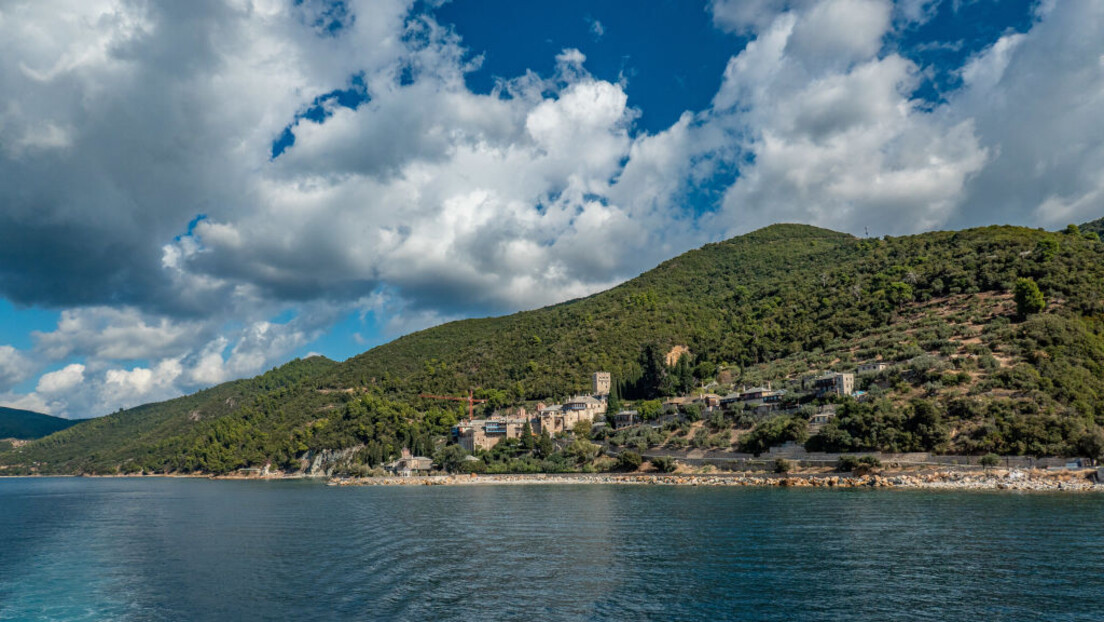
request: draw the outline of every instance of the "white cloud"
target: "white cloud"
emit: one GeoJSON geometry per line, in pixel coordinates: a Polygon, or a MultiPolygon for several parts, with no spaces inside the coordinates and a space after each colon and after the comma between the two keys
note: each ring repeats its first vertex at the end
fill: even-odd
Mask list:
{"type": "Polygon", "coordinates": [[[604,36],[605,32],[605,27],[599,20],[595,19],[588,19],[589,26],[592,34],[597,40],[604,36]]]}
{"type": "Polygon", "coordinates": [[[134,308],[90,307],[63,311],[56,329],[50,332],[35,332],[36,349],[52,360],[73,356],[89,356],[101,359],[117,359],[128,360],[154,358],[167,355],[190,345],[204,333],[207,327],[199,321],[173,321],[166,317],[153,318],[134,308]]]}
{"type": "Polygon", "coordinates": [[[44,414],[55,414],[51,408],[50,404],[39,395],[34,393],[30,394],[0,393],[0,406],[17,409],[27,410],[44,414]]]}
{"type": "Polygon", "coordinates": [[[715,102],[711,126],[735,140],[751,163],[742,167],[735,183],[729,188],[715,223],[732,234],[781,221],[808,222],[853,232],[868,226],[879,232],[901,233],[932,228],[947,221],[963,201],[965,184],[985,165],[990,154],[978,143],[972,121],[957,119],[947,110],[928,111],[910,98],[918,80],[914,64],[895,54],[880,56],[881,39],[888,31],[888,5],[873,3],[879,11],[861,12],[859,3],[834,1],[816,5],[806,13],[782,14],[741,53],[730,61],[715,102]],[[846,24],[856,19],[856,12],[865,14],[851,42],[843,36],[846,24]],[[817,32],[814,40],[799,42],[799,34],[817,32]]]}
{"type": "Polygon", "coordinates": [[[850,63],[875,57],[881,48],[883,38],[890,26],[891,3],[887,0],[826,0],[815,5],[798,21],[787,44],[787,53],[807,65],[826,63],[845,66],[850,63]]]}
{"type": "Polygon", "coordinates": [[[8,389],[31,376],[33,372],[32,364],[25,355],[15,348],[9,345],[1,345],[0,350],[0,391],[8,389]]]}
{"type": "Polygon", "coordinates": [[[36,392],[41,394],[52,395],[72,390],[84,381],[85,365],[74,363],[68,365],[62,369],[42,375],[37,383],[36,392]]]}
{"type": "Polygon", "coordinates": [[[130,370],[112,369],[106,371],[101,389],[101,405],[110,408],[113,404],[124,408],[141,404],[146,402],[157,401],[177,396],[180,392],[175,382],[183,373],[182,365],[178,359],[164,359],[152,368],[136,367],[130,370]]]}
{"type": "Polygon", "coordinates": [[[1006,35],[963,67],[965,86],[951,97],[950,107],[960,116],[974,119],[980,141],[997,156],[968,186],[966,206],[951,223],[955,225],[987,224],[996,221],[1052,227],[1094,219],[1104,214],[1104,118],[1099,112],[1104,109],[1104,49],[1104,3],[1072,0],[1039,5],[1039,20],[1027,33],[1006,35]]]}

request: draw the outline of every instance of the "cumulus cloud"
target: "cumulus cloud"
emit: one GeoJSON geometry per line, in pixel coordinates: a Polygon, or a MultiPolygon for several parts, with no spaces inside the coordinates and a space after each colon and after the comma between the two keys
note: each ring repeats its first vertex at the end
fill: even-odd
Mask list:
{"type": "Polygon", "coordinates": [[[131,360],[161,357],[188,347],[203,335],[208,328],[198,321],[174,321],[166,317],[153,318],[134,308],[117,308],[98,306],[63,311],[54,331],[33,333],[38,351],[51,359],[60,359],[72,356],[88,356],[97,358],[131,360]]]}
{"type": "Polygon", "coordinates": [[[0,391],[6,390],[28,378],[32,374],[31,363],[23,353],[9,345],[1,345],[0,350],[0,391]]]}
{"type": "Polygon", "coordinates": [[[947,110],[929,110],[911,98],[918,82],[916,65],[897,54],[879,55],[882,39],[890,30],[890,4],[873,0],[828,0],[802,12],[782,13],[730,62],[713,106],[711,123],[734,140],[751,163],[741,168],[739,178],[727,191],[715,223],[733,234],[781,220],[802,221],[854,232],[869,225],[879,232],[901,233],[932,228],[946,222],[963,203],[965,184],[985,166],[990,154],[977,140],[972,119],[957,119],[947,110]]]}
{"type": "Polygon", "coordinates": [[[36,392],[40,394],[53,395],[71,390],[83,382],[85,365],[74,363],[56,371],[47,373],[41,376],[36,387],[36,392]]]}
{"type": "Polygon", "coordinates": [[[952,96],[951,105],[959,116],[974,119],[980,140],[997,155],[967,188],[967,208],[952,221],[956,224],[979,224],[996,217],[1004,221],[1055,227],[1097,218],[1104,212],[1104,125],[1100,112],[1104,107],[1104,39],[1099,35],[1104,26],[1104,4],[1087,0],[1041,3],[1038,21],[1027,33],[1009,33],[967,63],[961,74],[966,85],[952,96]]]}

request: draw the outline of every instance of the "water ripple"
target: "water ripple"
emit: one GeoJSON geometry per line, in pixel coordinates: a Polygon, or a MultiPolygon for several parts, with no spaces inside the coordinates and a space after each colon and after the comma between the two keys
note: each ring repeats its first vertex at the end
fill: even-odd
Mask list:
{"type": "Polygon", "coordinates": [[[1104,552],[1098,532],[1104,500],[1096,495],[1027,495],[909,491],[742,490],[600,486],[333,488],[302,482],[220,482],[154,479],[0,479],[0,620],[220,620],[224,619],[517,620],[1097,620],[1104,619],[1104,552]]]}

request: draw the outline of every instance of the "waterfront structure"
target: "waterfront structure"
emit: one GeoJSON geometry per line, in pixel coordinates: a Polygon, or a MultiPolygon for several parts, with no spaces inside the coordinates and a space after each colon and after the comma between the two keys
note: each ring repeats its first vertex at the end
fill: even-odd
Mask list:
{"type": "Polygon", "coordinates": [[[400,476],[407,477],[417,474],[426,473],[432,469],[432,459],[427,457],[417,456],[413,456],[409,449],[404,447],[401,452],[401,457],[397,460],[385,466],[388,471],[400,476]]]}
{"type": "Polygon", "coordinates": [[[595,418],[606,413],[606,402],[591,396],[578,396],[559,404],[549,405],[537,404],[535,414],[531,414],[524,408],[519,408],[501,415],[497,414],[489,418],[462,422],[453,428],[453,438],[464,449],[471,452],[477,449],[489,450],[504,439],[521,438],[526,424],[528,424],[532,433],[539,435],[545,432],[552,436],[558,433],[572,430],[581,421],[593,422],[595,418]]]}
{"type": "Polygon", "coordinates": [[[474,420],[462,422],[453,428],[453,435],[458,444],[467,451],[472,452],[477,449],[490,450],[502,440],[508,438],[521,438],[526,422],[531,424],[529,417],[516,416],[512,417],[493,417],[489,419],[474,420]]]}

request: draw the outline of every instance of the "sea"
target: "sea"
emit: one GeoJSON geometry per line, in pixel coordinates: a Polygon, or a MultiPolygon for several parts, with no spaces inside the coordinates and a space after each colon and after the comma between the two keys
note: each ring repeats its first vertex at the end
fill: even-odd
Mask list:
{"type": "Polygon", "coordinates": [[[0,620],[736,620],[1104,620],[1104,494],[734,488],[595,485],[537,485],[334,487],[311,481],[222,481],[164,478],[0,478],[0,620]]]}

